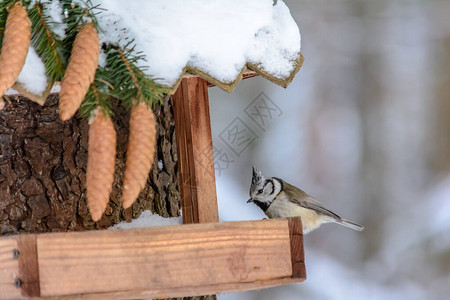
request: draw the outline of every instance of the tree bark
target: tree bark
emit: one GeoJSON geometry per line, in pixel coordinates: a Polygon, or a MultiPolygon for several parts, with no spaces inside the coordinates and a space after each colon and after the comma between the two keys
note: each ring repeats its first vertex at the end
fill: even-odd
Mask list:
{"type": "Polygon", "coordinates": [[[153,166],[146,186],[137,200],[130,209],[123,210],[120,198],[120,188],[122,184],[128,131],[129,112],[113,101],[115,128],[117,132],[117,153],[115,179],[110,201],[103,218],[95,224],[90,217],[86,203],[85,190],[85,175],[87,159],[88,120],[76,117],[66,122],[59,121],[57,105],[58,96],[50,96],[42,107],[22,97],[10,101],[0,113],[0,235],[22,233],[87,230],[106,228],[123,220],[130,221],[138,216],[144,210],[150,209],[164,217],[176,216],[180,214],[180,197],[177,173],[177,160],[173,114],[169,97],[166,98],[163,105],[158,105],[155,110],[157,120],[158,148],[153,166]]]}

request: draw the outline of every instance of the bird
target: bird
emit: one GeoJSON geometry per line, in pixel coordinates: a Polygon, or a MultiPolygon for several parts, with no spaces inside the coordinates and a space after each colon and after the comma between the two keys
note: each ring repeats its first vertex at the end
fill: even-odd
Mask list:
{"type": "Polygon", "coordinates": [[[279,178],[275,177],[266,178],[253,166],[252,180],[249,193],[251,198],[246,203],[254,203],[270,218],[278,218],[301,217],[303,228],[303,233],[306,234],[320,227],[321,224],[328,223],[336,223],[358,231],[362,231],[364,226],[343,218],[325,207],[318,201],[300,189],[279,178]]]}

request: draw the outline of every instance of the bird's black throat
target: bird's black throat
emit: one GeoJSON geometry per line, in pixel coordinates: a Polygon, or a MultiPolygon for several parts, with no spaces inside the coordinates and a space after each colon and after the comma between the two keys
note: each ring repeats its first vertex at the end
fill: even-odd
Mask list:
{"type": "Polygon", "coordinates": [[[258,201],[259,200],[253,200],[254,203],[261,209],[265,212],[269,207],[271,203],[258,201]]]}

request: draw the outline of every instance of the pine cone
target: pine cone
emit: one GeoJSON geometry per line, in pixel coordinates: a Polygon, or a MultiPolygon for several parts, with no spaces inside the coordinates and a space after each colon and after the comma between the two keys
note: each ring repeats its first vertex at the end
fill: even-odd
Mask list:
{"type": "Polygon", "coordinates": [[[61,120],[69,120],[77,111],[88,90],[91,83],[93,82],[98,64],[98,60],[100,49],[100,44],[98,35],[93,23],[88,23],[79,31],[75,39],[68,65],[61,83],[60,100],[59,104],[60,110],[60,116],[61,120]]]}
{"type": "Polygon", "coordinates": [[[107,117],[98,109],[89,128],[88,161],[87,164],[86,185],[88,205],[92,219],[96,221],[100,220],[110,198],[110,194],[114,179],[115,160],[116,152],[116,133],[111,118],[107,117]]]}
{"type": "Polygon", "coordinates": [[[131,206],[138,196],[140,192],[145,186],[149,172],[151,168],[154,158],[156,138],[156,124],[155,117],[152,110],[147,105],[142,103],[132,107],[131,112],[129,130],[129,137],[126,157],[126,164],[123,187],[122,193],[123,205],[125,209],[131,206]]]}
{"type": "Polygon", "coordinates": [[[7,90],[14,84],[22,69],[26,59],[30,43],[31,33],[31,24],[27,12],[21,5],[19,1],[10,10],[8,14],[0,56],[0,96],[4,95],[7,90]]]}

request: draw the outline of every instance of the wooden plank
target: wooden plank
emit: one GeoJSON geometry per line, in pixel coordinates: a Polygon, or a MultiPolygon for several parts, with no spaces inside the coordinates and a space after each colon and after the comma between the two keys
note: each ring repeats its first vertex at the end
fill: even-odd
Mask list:
{"type": "Polygon", "coordinates": [[[15,236],[13,237],[4,237],[0,238],[0,299],[17,299],[21,298],[21,290],[14,285],[19,276],[19,264],[18,260],[17,255],[14,255],[14,250],[18,250],[17,243],[17,237],[15,236]]]}
{"type": "Polygon", "coordinates": [[[199,224],[120,230],[43,234],[37,236],[38,260],[40,271],[40,279],[41,295],[47,297],[57,297],[65,295],[81,295],[85,294],[112,295],[116,293],[136,298],[144,294],[148,297],[174,297],[184,295],[200,295],[258,288],[301,281],[302,279],[292,277],[292,269],[288,221],[284,219],[273,220],[199,224]]]}
{"type": "Polygon", "coordinates": [[[40,297],[39,277],[39,273],[36,244],[36,235],[20,235],[17,242],[18,250],[19,274],[18,280],[17,285],[20,285],[21,295],[29,297],[40,297]]]}
{"type": "Polygon", "coordinates": [[[290,236],[291,264],[292,262],[292,278],[301,278],[306,279],[306,270],[304,258],[303,235],[301,217],[295,218],[289,218],[288,220],[290,236]]]}
{"type": "Polygon", "coordinates": [[[239,283],[215,285],[205,286],[199,289],[199,287],[163,288],[157,290],[137,291],[129,291],[109,293],[102,293],[66,296],[51,297],[47,297],[44,299],[62,299],[66,300],[79,299],[139,299],[157,298],[178,297],[182,298],[196,296],[201,296],[205,294],[204,291],[210,291],[209,294],[217,294],[233,292],[241,292],[251,290],[256,290],[278,286],[296,283],[303,281],[302,279],[282,278],[283,279],[278,279],[245,283],[239,283]]]}
{"type": "Polygon", "coordinates": [[[183,78],[179,87],[173,96],[173,101],[177,142],[177,147],[179,163],[179,177],[181,196],[181,203],[183,215],[183,223],[187,224],[192,223],[218,222],[218,212],[215,181],[214,164],[208,94],[206,81],[198,77],[183,78]]]}

